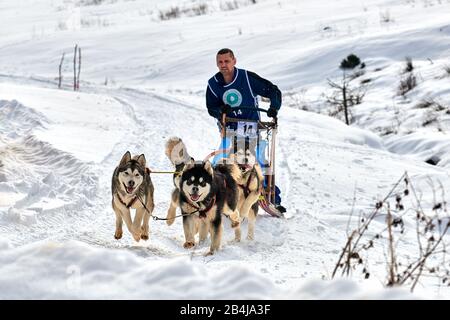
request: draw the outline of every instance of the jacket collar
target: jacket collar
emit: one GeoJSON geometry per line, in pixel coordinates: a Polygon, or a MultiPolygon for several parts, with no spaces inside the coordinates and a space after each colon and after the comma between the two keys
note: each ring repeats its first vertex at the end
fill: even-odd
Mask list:
{"type": "Polygon", "coordinates": [[[235,82],[236,79],[239,71],[238,72],[238,68],[234,67],[234,71],[233,80],[228,84],[226,84],[223,75],[219,72],[218,71],[214,77],[216,81],[217,82],[221,85],[224,86],[228,86],[235,82]]]}

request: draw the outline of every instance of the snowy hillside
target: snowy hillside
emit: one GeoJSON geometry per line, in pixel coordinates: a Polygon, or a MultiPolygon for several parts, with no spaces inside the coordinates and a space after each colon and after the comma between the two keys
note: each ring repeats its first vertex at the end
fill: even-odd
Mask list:
{"type": "MultiPolygon", "coordinates": [[[[376,248],[372,254],[371,276],[367,281],[355,270],[353,279],[329,279],[346,241],[350,218],[370,212],[407,170],[425,210],[433,208],[437,201],[448,202],[450,157],[448,134],[450,114],[450,76],[445,71],[450,62],[450,27],[447,16],[450,1],[338,1],[214,1],[124,1],[49,1],[0,1],[0,238],[1,298],[19,298],[246,299],[371,299],[450,298],[450,290],[435,278],[421,280],[413,295],[405,288],[386,290],[386,248],[376,248]],[[171,136],[183,137],[192,156],[199,160],[218,147],[219,135],[215,122],[207,113],[204,100],[207,79],[216,72],[215,53],[224,46],[235,50],[239,67],[251,70],[277,84],[284,93],[280,114],[277,153],[277,179],[287,211],[285,219],[275,219],[259,210],[254,241],[233,242],[233,229],[226,222],[222,250],[212,257],[204,257],[208,243],[189,251],[183,248],[184,237],[180,218],[170,227],[162,221],[150,221],[150,240],[136,243],[126,229],[122,240],[114,240],[115,217],[111,205],[111,175],[127,149],[133,154],[144,153],[151,170],[173,170],[164,153],[164,142],[171,136]],[[353,107],[354,123],[350,126],[328,116],[329,107],[323,95],[329,92],[327,79],[340,79],[339,62],[353,52],[366,63],[365,73],[355,83],[368,78],[370,86],[362,104],[353,107]],[[419,85],[403,96],[396,94],[406,56],[412,58],[419,85]],[[74,44],[80,45],[82,56],[80,91],[71,91],[74,44]],[[64,52],[62,89],[58,89],[58,66],[64,52]],[[429,112],[438,120],[422,125],[429,112]],[[177,18],[166,19],[173,8],[178,8],[177,18]],[[419,103],[433,98],[429,107],[417,108],[419,103]],[[438,159],[436,167],[424,162],[431,158],[438,159]],[[436,101],[443,109],[432,109],[436,101]]],[[[156,216],[165,218],[173,185],[171,175],[151,174],[155,190],[156,216]]],[[[417,254],[416,233],[406,231],[398,245],[398,254],[409,258],[417,254]]],[[[414,231],[415,215],[413,211],[402,216],[406,226],[414,231]]],[[[373,224],[381,228],[385,217],[380,215],[373,224]]]]}

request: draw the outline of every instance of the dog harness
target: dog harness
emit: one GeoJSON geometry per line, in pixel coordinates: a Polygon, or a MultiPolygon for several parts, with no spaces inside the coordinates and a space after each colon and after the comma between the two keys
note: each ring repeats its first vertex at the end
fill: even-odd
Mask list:
{"type": "Polygon", "coordinates": [[[200,207],[194,204],[189,201],[187,201],[188,204],[195,209],[197,210],[191,213],[192,214],[198,211],[200,219],[201,218],[206,218],[206,215],[209,210],[213,207],[216,201],[216,196],[214,196],[210,202],[210,203],[205,209],[201,210],[200,211],[200,207]]]}
{"type": "Polygon", "coordinates": [[[128,205],[123,201],[119,194],[117,194],[118,198],[120,203],[124,205],[125,207],[129,209],[136,201],[139,198],[135,195],[133,198],[129,203],[128,205]]]}
{"type": "MultiPolygon", "coordinates": [[[[250,188],[251,179],[249,178],[246,185],[240,184],[238,184],[239,187],[243,189],[245,197],[246,197],[251,193],[250,188]]],[[[245,165],[239,165],[240,168],[242,172],[244,172],[251,166],[245,165]]],[[[263,190],[262,185],[259,185],[259,180],[258,182],[258,188],[260,193],[262,193],[263,190]]],[[[250,171],[250,175],[252,175],[255,173],[253,168],[251,173],[250,171]]]]}
{"type": "Polygon", "coordinates": [[[243,189],[245,197],[247,197],[250,193],[251,192],[249,186],[251,181],[252,180],[248,179],[247,184],[245,186],[241,184],[237,185],[243,189]]]}

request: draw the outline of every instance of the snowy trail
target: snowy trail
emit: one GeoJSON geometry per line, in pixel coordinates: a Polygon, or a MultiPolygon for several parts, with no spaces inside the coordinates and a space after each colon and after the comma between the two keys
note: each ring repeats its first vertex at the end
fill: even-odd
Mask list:
{"type": "MultiPolygon", "coordinates": [[[[137,90],[126,89],[114,93],[114,98],[122,104],[126,113],[134,120],[123,140],[118,141],[106,158],[96,167],[106,174],[99,176],[99,194],[95,208],[95,221],[89,229],[78,235],[76,239],[101,246],[117,248],[131,248],[136,245],[133,240],[127,236],[118,241],[113,238],[114,226],[114,217],[111,205],[111,197],[110,186],[112,173],[125,151],[129,150],[134,154],[145,153],[147,164],[151,169],[169,171],[173,170],[164,153],[164,144],[168,137],[175,135],[182,137],[192,136],[193,130],[207,144],[208,140],[204,131],[208,131],[209,125],[202,121],[201,111],[186,105],[176,105],[168,99],[162,98],[153,94],[137,90]],[[183,119],[188,122],[195,123],[195,126],[177,125],[178,119],[183,119]],[[204,128],[203,132],[199,129],[204,128]]],[[[150,220],[150,240],[146,242],[141,241],[137,246],[145,246],[141,250],[143,255],[166,256],[189,255],[187,251],[179,250],[174,251],[182,240],[180,232],[180,226],[167,227],[165,221],[156,221],[150,220]],[[167,231],[171,232],[168,238],[167,231]]],[[[152,174],[152,179],[155,189],[155,199],[156,207],[153,215],[164,218],[169,204],[170,194],[173,186],[171,174],[152,174]]],[[[201,144],[195,145],[195,141],[186,140],[191,155],[202,158],[205,152],[201,144]]],[[[212,148],[217,138],[212,135],[209,141],[212,148]]]]}
{"type": "MultiPolygon", "coordinates": [[[[184,257],[199,267],[222,272],[243,265],[264,275],[285,289],[295,289],[304,278],[329,277],[340,249],[345,240],[345,232],[354,202],[360,210],[366,209],[387,192],[405,169],[420,180],[428,174],[443,178],[445,170],[414,161],[407,161],[402,157],[385,151],[375,136],[348,128],[335,120],[296,110],[289,110],[289,120],[281,114],[277,158],[277,178],[288,213],[286,219],[275,219],[263,213],[257,219],[255,241],[232,242],[233,233],[226,219],[222,250],[213,257],[204,257],[208,243],[188,251],[182,248],[184,238],[180,218],[170,228],[162,221],[150,221],[150,239],[135,244],[127,230],[120,241],[114,240],[114,216],[111,206],[110,184],[112,172],[125,151],[130,150],[132,154],[145,153],[150,168],[161,170],[173,170],[164,153],[164,144],[168,137],[176,135],[184,139],[192,156],[200,160],[218,145],[218,133],[214,122],[201,107],[186,102],[190,97],[176,98],[168,94],[132,89],[107,90],[101,87],[90,87],[84,94],[98,96],[110,111],[113,125],[102,123],[99,130],[107,132],[116,129],[122,132],[95,157],[98,161],[83,161],[32,136],[33,130],[38,129],[38,136],[49,138],[41,132],[53,128],[54,123],[42,113],[26,109],[32,120],[23,117],[23,113],[17,112],[16,127],[22,128],[0,151],[7,156],[9,148],[14,148],[14,159],[2,158],[7,168],[19,168],[13,161],[27,168],[22,177],[13,176],[16,181],[11,182],[12,171],[3,171],[9,181],[1,183],[3,193],[8,185],[16,186],[13,191],[22,190],[26,200],[21,200],[23,211],[12,209],[2,215],[1,230],[14,246],[31,244],[39,240],[51,240],[60,243],[77,240],[100,249],[111,249],[132,253],[150,263],[184,257]],[[53,209],[32,209],[53,195],[52,205],[64,200],[68,202],[53,209]],[[326,126],[337,129],[331,134],[327,133],[326,126]],[[31,123],[28,130],[24,130],[26,121],[31,123]],[[28,175],[36,175],[33,179],[24,179],[28,175]],[[38,119],[43,125],[35,125],[38,119]]],[[[155,216],[165,217],[172,188],[172,175],[155,175],[151,176],[155,187],[155,216]]],[[[1,106],[4,112],[11,103],[5,101],[1,106]]],[[[87,146],[96,145],[96,141],[87,141],[87,146]]],[[[245,235],[247,224],[244,220],[243,231],[245,235]]],[[[21,108],[27,108],[19,103],[14,103],[21,108]]],[[[16,132],[10,126],[7,132],[16,132]]]]}
{"type": "MultiPolygon", "coordinates": [[[[231,264],[244,264],[265,273],[276,282],[289,288],[293,287],[292,283],[307,276],[319,277],[330,272],[339,249],[336,243],[343,243],[345,236],[344,232],[352,206],[357,202],[358,207],[367,208],[373,205],[377,199],[385,194],[406,168],[414,174],[430,174],[430,169],[428,165],[411,162],[406,167],[403,158],[385,151],[373,136],[368,136],[366,141],[352,141],[351,134],[348,140],[356,144],[343,143],[339,139],[326,142],[317,139],[317,128],[310,128],[309,113],[298,112],[291,120],[281,120],[277,161],[279,181],[288,210],[287,220],[274,219],[261,212],[257,225],[255,243],[244,240],[240,244],[233,243],[233,232],[226,222],[222,251],[213,258],[206,258],[201,254],[207,251],[207,245],[203,245],[189,252],[182,248],[183,238],[181,219],[177,219],[173,226],[167,227],[164,221],[150,221],[151,236],[149,241],[136,244],[128,234],[120,241],[113,240],[114,218],[110,205],[110,174],[125,151],[129,149],[133,153],[145,152],[150,167],[162,170],[172,170],[170,164],[163,153],[165,140],[173,134],[184,138],[193,157],[203,158],[206,149],[215,147],[218,137],[214,122],[209,120],[205,110],[176,100],[170,97],[137,90],[123,90],[113,96],[124,105],[124,110],[135,120],[125,138],[117,143],[109,155],[98,166],[108,173],[99,176],[99,196],[95,206],[95,219],[89,228],[75,236],[76,239],[101,247],[120,248],[130,250],[147,259],[162,259],[182,256],[189,257],[195,263],[206,264],[214,269],[225,270],[231,264]],[[306,129],[303,135],[293,137],[286,133],[297,131],[299,126],[306,129]],[[363,142],[374,145],[378,148],[367,147],[363,142]],[[386,171],[386,162],[391,169],[386,171]],[[185,123],[196,123],[193,127],[185,123]]],[[[156,216],[165,217],[172,186],[172,175],[152,175],[155,188],[156,216]]],[[[246,221],[242,231],[246,233],[246,221]]]]}
{"type": "MultiPolygon", "coordinates": [[[[177,220],[172,227],[167,227],[164,221],[151,221],[151,236],[149,241],[137,244],[126,234],[120,242],[113,239],[114,217],[111,207],[110,181],[112,172],[125,151],[129,150],[133,153],[146,153],[149,167],[161,170],[172,170],[171,166],[164,154],[164,144],[167,138],[174,135],[185,137],[190,152],[194,157],[202,159],[205,155],[215,148],[219,139],[215,122],[205,116],[205,109],[179,103],[175,104],[174,99],[136,90],[122,90],[122,92],[114,92],[112,97],[121,104],[123,115],[129,118],[126,133],[113,147],[100,163],[85,163],[83,169],[95,177],[94,194],[87,206],[79,205],[79,214],[69,209],[63,211],[62,215],[41,214],[29,231],[34,236],[20,236],[11,229],[28,229],[25,225],[6,224],[8,234],[16,234],[19,239],[9,238],[14,245],[21,245],[39,240],[48,239],[63,241],[75,239],[100,247],[129,249],[144,257],[153,258],[187,256],[202,263],[206,261],[202,254],[207,249],[206,245],[199,248],[192,253],[182,248],[183,238],[181,220],[177,220]],[[193,141],[191,137],[199,137],[198,141],[193,141]],[[191,126],[184,123],[196,124],[191,126]]],[[[257,234],[261,240],[260,244],[244,243],[246,249],[240,249],[241,244],[235,244],[229,241],[233,238],[233,232],[226,222],[223,257],[214,260],[223,260],[232,262],[236,259],[251,260],[256,259],[250,254],[258,252],[256,260],[263,260],[266,254],[276,254],[276,248],[284,244],[286,238],[284,234],[286,228],[283,222],[262,214],[260,223],[261,227],[257,234]]],[[[172,175],[153,175],[152,179],[155,186],[155,196],[156,208],[154,214],[160,217],[165,217],[172,186],[172,175]]],[[[45,169],[59,176],[57,169],[62,169],[67,166],[67,162],[57,164],[58,168],[49,167],[45,169]]],[[[35,152],[31,152],[30,157],[36,161],[40,161],[35,152]]],[[[75,169],[73,162],[67,170],[75,169]]],[[[81,189],[85,187],[85,183],[78,183],[81,189]]],[[[103,90],[94,90],[104,95],[103,90]]],[[[270,265],[269,269],[279,267],[270,265]]],[[[243,226],[246,233],[246,221],[243,226]]],[[[74,182],[68,180],[67,185],[74,182]]],[[[68,176],[64,172],[61,176],[68,176]]],[[[78,173],[74,170],[73,175],[78,173]]]]}
{"type": "MultiPolygon", "coordinates": [[[[435,202],[448,203],[450,151],[448,140],[449,124],[449,35],[448,12],[450,0],[404,1],[378,0],[356,4],[351,0],[329,1],[266,0],[262,1],[182,0],[86,1],[0,1],[0,117],[0,287],[0,298],[210,298],[297,298],[288,291],[294,289],[303,298],[367,298],[363,291],[381,287],[385,280],[386,249],[381,242],[369,258],[374,277],[367,281],[355,273],[353,284],[343,279],[326,283],[322,278],[329,279],[350,228],[392,189],[393,185],[407,170],[423,206],[432,215],[435,202]],[[217,148],[220,136],[215,123],[204,107],[206,80],[217,72],[214,57],[219,48],[232,48],[237,56],[237,67],[255,72],[277,85],[283,93],[283,106],[279,114],[276,179],[287,211],[286,219],[274,219],[263,213],[257,218],[255,240],[234,243],[229,221],[225,221],[223,249],[212,257],[204,257],[209,242],[192,250],[185,250],[181,218],[169,228],[164,221],[150,221],[150,240],[135,243],[126,229],[120,242],[113,238],[115,219],[111,204],[111,174],[126,150],[134,154],[145,153],[150,169],[173,170],[164,153],[164,143],[171,135],[183,138],[191,155],[200,160],[217,148]],[[362,103],[353,107],[354,123],[350,127],[325,115],[331,110],[326,97],[332,93],[327,80],[341,80],[340,62],[352,52],[364,63],[352,85],[370,84],[362,103]],[[405,55],[411,57],[418,85],[401,97],[397,91],[405,74],[405,55]],[[74,44],[82,48],[81,91],[72,92],[74,44]],[[181,17],[162,21],[161,14],[180,7],[181,17]],[[63,52],[62,90],[58,90],[58,68],[63,52]],[[73,287],[70,281],[78,269],[81,285],[73,287]],[[440,160],[436,167],[425,163],[429,158],[440,160]],[[201,4],[206,12],[194,14],[201,4]]],[[[398,254],[408,259],[418,252],[413,198],[403,199],[410,207],[404,215],[404,223],[412,231],[399,235],[398,254]]],[[[152,174],[155,190],[156,216],[165,217],[173,184],[171,174],[152,174]]],[[[425,278],[419,289],[450,298],[450,289],[437,286],[433,279],[425,278]]],[[[385,226],[385,212],[374,220],[374,228],[385,226]]],[[[378,297],[392,298],[394,290],[382,290],[378,297]]],[[[247,232],[244,220],[242,234],[247,232]]]]}

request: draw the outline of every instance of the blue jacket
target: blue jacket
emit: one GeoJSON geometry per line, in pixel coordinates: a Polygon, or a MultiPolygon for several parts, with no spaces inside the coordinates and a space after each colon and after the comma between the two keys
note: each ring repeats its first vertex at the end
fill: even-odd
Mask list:
{"type": "MultiPolygon", "coordinates": [[[[213,117],[220,121],[222,107],[225,103],[233,107],[243,106],[248,107],[258,107],[258,102],[257,95],[271,99],[270,107],[279,110],[282,103],[281,92],[276,85],[252,72],[242,69],[235,68],[234,77],[233,81],[229,84],[225,84],[223,76],[220,72],[216,73],[213,77],[208,80],[208,86],[206,92],[206,103],[209,114],[213,117]]],[[[240,119],[260,120],[260,116],[258,110],[234,110],[232,117],[240,119]]]]}

